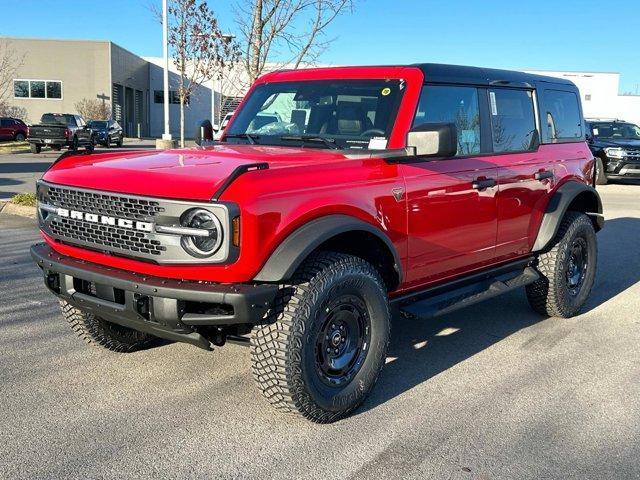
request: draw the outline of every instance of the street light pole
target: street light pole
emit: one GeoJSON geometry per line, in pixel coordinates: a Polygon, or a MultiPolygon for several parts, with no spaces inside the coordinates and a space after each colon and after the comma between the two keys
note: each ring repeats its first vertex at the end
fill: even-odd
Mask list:
{"type": "Polygon", "coordinates": [[[172,138],[170,131],[169,118],[169,68],[168,45],[168,17],[167,0],[163,0],[162,5],[163,44],[163,72],[164,94],[164,132],[162,136],[162,140],[171,140],[172,138]]]}

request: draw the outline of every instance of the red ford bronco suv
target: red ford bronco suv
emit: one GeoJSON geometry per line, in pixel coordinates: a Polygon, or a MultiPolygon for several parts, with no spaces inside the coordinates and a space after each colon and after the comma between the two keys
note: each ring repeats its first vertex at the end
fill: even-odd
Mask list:
{"type": "Polygon", "coordinates": [[[390,334],[390,305],[415,318],[431,318],[523,286],[533,309],[547,316],[571,317],[579,311],[591,291],[596,271],[596,233],[603,226],[602,205],[594,187],[594,159],[585,141],[585,129],[577,88],[569,81],[515,72],[432,64],[412,66],[334,68],[276,72],[262,77],[254,84],[217,145],[178,150],[66,156],[55,163],[37,185],[39,224],[45,243],[32,246],[32,256],[43,270],[46,287],[60,298],[64,317],[85,341],[118,352],[130,352],[153,345],[158,337],[210,349],[230,341],[250,344],[253,375],[262,393],[278,409],[299,414],[315,422],[333,422],[354,410],[372,389],[383,365],[390,334]]]}

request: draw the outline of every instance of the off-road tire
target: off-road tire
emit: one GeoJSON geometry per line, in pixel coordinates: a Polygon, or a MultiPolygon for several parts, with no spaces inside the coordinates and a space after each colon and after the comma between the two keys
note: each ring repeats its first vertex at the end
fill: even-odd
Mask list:
{"type": "Polygon", "coordinates": [[[543,315],[568,318],[576,315],[587,300],[595,280],[597,256],[597,241],[595,231],[592,223],[588,216],[582,213],[569,211],[565,215],[550,249],[542,253],[538,257],[537,269],[541,275],[540,279],[526,287],[527,298],[532,308],[537,312],[543,315]],[[579,290],[576,295],[571,295],[566,279],[570,256],[570,249],[574,241],[578,236],[586,241],[587,255],[587,265],[585,275],[579,290]]]}
{"type": "Polygon", "coordinates": [[[30,143],[30,150],[32,153],[39,154],[41,151],[41,145],[33,143],[30,143]]]}
{"type": "Polygon", "coordinates": [[[22,133],[17,133],[14,138],[15,141],[21,142],[25,140],[25,135],[22,133]]]}
{"type": "Polygon", "coordinates": [[[605,185],[609,182],[606,176],[602,159],[599,157],[595,157],[595,181],[596,185],[605,185]]]}
{"type": "Polygon", "coordinates": [[[95,146],[92,140],[90,143],[85,146],[85,151],[89,153],[91,153],[94,151],[95,147],[95,146]]]}
{"type": "Polygon", "coordinates": [[[361,404],[372,389],[385,362],[390,332],[390,313],[387,292],[379,272],[369,263],[358,257],[330,252],[321,252],[313,255],[301,265],[289,285],[282,285],[272,310],[263,322],[253,328],[251,338],[251,359],[253,376],[259,388],[270,403],[280,411],[302,416],[316,423],[331,423],[347,415],[361,404]],[[322,381],[315,362],[317,342],[325,321],[325,314],[331,302],[348,295],[360,295],[366,310],[370,327],[368,349],[359,369],[347,383],[337,386],[329,386],[322,381]]]}
{"type": "Polygon", "coordinates": [[[116,144],[116,145],[118,148],[122,148],[123,144],[123,140],[121,137],[116,144]]]}
{"type": "Polygon", "coordinates": [[[65,301],[61,300],[60,304],[63,316],[77,335],[87,343],[94,346],[102,347],[115,352],[124,353],[129,353],[148,348],[159,343],[159,339],[157,337],[106,321],[94,315],[83,311],[71,305],[65,301]]]}

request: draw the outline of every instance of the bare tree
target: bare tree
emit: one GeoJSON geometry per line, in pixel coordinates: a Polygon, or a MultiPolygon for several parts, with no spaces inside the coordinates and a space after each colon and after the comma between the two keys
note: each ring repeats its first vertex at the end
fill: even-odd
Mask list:
{"type": "Polygon", "coordinates": [[[314,62],[333,40],[325,37],[327,27],[342,13],[353,10],[353,0],[240,0],[237,10],[236,23],[242,38],[243,48],[243,65],[250,83],[251,83],[263,73],[268,62],[277,54],[288,58],[287,64],[297,69],[303,62],[314,62]]]}
{"type": "Polygon", "coordinates": [[[13,95],[13,81],[16,77],[19,69],[24,63],[24,56],[17,55],[13,49],[9,40],[0,40],[0,115],[4,116],[8,116],[21,119],[27,121],[25,108],[9,105],[9,100],[13,95]]]}
{"type": "Polygon", "coordinates": [[[77,112],[86,120],[106,120],[110,118],[111,114],[111,108],[109,103],[102,102],[97,99],[89,99],[83,98],[83,99],[75,103],[74,106],[77,112]]]}
{"type": "Polygon", "coordinates": [[[185,106],[194,91],[205,81],[222,77],[225,71],[231,69],[239,57],[239,47],[231,36],[224,34],[219,25],[214,13],[209,8],[205,0],[170,0],[168,8],[169,47],[175,66],[179,73],[179,79],[178,92],[180,104],[180,136],[181,146],[184,147],[185,115],[185,106]]]}

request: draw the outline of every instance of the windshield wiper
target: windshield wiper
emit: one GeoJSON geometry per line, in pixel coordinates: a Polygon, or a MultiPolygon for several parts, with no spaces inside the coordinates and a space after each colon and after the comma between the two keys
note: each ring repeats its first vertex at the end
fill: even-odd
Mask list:
{"type": "Polygon", "coordinates": [[[240,133],[236,134],[229,134],[225,135],[224,139],[231,138],[245,139],[249,140],[250,144],[258,144],[257,140],[259,139],[259,136],[257,135],[246,133],[240,133]]]}
{"type": "Polygon", "coordinates": [[[318,136],[308,135],[288,135],[279,137],[281,141],[299,141],[311,143],[322,143],[331,149],[340,149],[340,147],[336,144],[334,139],[327,138],[318,136]]]}

